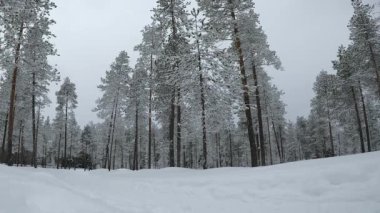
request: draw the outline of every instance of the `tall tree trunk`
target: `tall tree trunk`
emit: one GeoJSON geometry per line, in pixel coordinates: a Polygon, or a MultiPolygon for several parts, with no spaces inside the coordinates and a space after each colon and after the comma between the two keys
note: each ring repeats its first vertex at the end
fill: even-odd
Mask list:
{"type": "Polygon", "coordinates": [[[115,170],[116,155],[116,150],[117,152],[116,147],[117,140],[114,141],[113,157],[112,165],[112,169],[115,170]]]}
{"type": "Polygon", "coordinates": [[[26,165],[24,151],[25,151],[24,144],[24,125],[22,126],[21,137],[21,154],[20,158],[21,160],[21,164],[22,164],[26,165]]]}
{"type": "Polygon", "coordinates": [[[68,119],[68,92],[66,92],[65,97],[66,95],[65,112],[65,118],[64,135],[64,153],[63,162],[63,166],[66,170],[67,166],[67,135],[68,119]]]}
{"type": "MultiPolygon", "coordinates": [[[[202,113],[201,111],[202,125],[202,137],[203,157],[203,169],[207,169],[207,138],[206,119],[205,99],[204,82],[203,72],[202,65],[200,47],[200,43],[198,38],[196,41],[197,45],[198,59],[198,66],[200,85],[201,105],[202,113]]],[[[196,24],[196,32],[198,35],[198,27],[196,24]]]]}
{"type": "Polygon", "coordinates": [[[272,166],[273,164],[273,160],[272,151],[271,138],[270,134],[271,136],[270,127],[269,118],[268,116],[266,117],[267,127],[268,141],[269,147],[270,163],[272,166]]]}
{"type": "MultiPolygon", "coordinates": [[[[254,167],[258,166],[257,149],[255,138],[251,108],[249,93],[249,88],[246,73],[244,61],[244,57],[241,45],[241,42],[239,34],[239,30],[238,26],[236,22],[236,16],[234,11],[232,7],[230,13],[230,14],[234,22],[233,28],[234,30],[233,35],[234,33],[234,45],[238,55],[239,59],[240,73],[243,91],[244,91],[243,96],[245,107],[245,112],[247,121],[247,125],[248,135],[250,146],[251,166],[254,167]]],[[[232,6],[232,0],[229,0],[230,5],[232,6]]]]}
{"type": "Polygon", "coordinates": [[[17,154],[17,166],[19,166],[20,162],[20,156],[22,136],[23,127],[23,123],[22,119],[20,123],[19,134],[19,140],[17,154]]]}
{"type": "MultiPolygon", "coordinates": [[[[258,82],[259,81],[258,78],[257,72],[256,65],[253,58],[252,59],[252,67],[253,75],[255,90],[256,100],[257,112],[258,120],[259,136],[259,140],[261,155],[261,162],[262,166],[265,166],[266,165],[265,160],[266,159],[265,154],[265,149],[266,151],[265,145],[264,132],[263,128],[262,110],[261,105],[260,92],[258,82]]],[[[252,57],[254,57],[253,54],[252,57]]]]}
{"type": "Polygon", "coordinates": [[[364,153],[365,153],[365,148],[363,136],[361,120],[359,112],[359,109],[357,101],[356,96],[355,90],[353,86],[351,86],[351,90],[354,103],[356,115],[357,122],[359,135],[360,137],[361,152],[364,153]]]}
{"type": "Polygon", "coordinates": [[[103,168],[106,169],[108,164],[110,148],[111,141],[111,137],[113,125],[113,118],[115,109],[116,101],[116,97],[114,97],[112,108],[112,110],[110,119],[108,132],[107,139],[107,143],[105,153],[105,158],[103,168]]]}
{"type": "Polygon", "coordinates": [[[6,138],[8,123],[8,117],[9,113],[7,111],[6,118],[4,124],[4,129],[2,142],[1,153],[1,162],[4,162],[5,158],[5,146],[6,138]]]}
{"type": "Polygon", "coordinates": [[[33,143],[32,160],[32,167],[33,165],[36,169],[37,167],[37,148],[36,131],[36,121],[35,102],[35,96],[36,88],[35,90],[36,84],[36,79],[35,72],[33,72],[32,77],[32,139],[33,143]]]}
{"type": "Polygon", "coordinates": [[[371,139],[368,120],[367,112],[366,108],[365,99],[363,94],[362,87],[360,81],[359,82],[359,87],[360,91],[361,99],[363,110],[365,126],[367,142],[367,146],[368,152],[371,152],[371,139]]]}
{"type": "Polygon", "coordinates": [[[221,151],[221,146],[220,133],[217,133],[217,138],[218,152],[218,163],[219,165],[217,166],[221,167],[222,166],[221,151]]]}
{"type": "Polygon", "coordinates": [[[121,155],[121,159],[120,164],[121,162],[121,168],[123,169],[125,167],[124,164],[124,150],[122,144],[120,148],[121,155]]]}
{"type": "Polygon", "coordinates": [[[229,149],[230,155],[229,153],[230,161],[230,167],[233,167],[233,156],[232,141],[232,137],[231,130],[229,130],[229,149]]]}
{"type": "Polygon", "coordinates": [[[68,164],[69,169],[71,169],[72,163],[72,155],[73,139],[73,133],[72,131],[74,130],[71,130],[70,133],[70,142],[69,153],[69,157],[67,162],[68,164]]]}
{"type": "Polygon", "coordinates": [[[274,134],[276,142],[277,149],[279,157],[281,163],[283,163],[282,159],[281,154],[280,142],[279,141],[277,132],[275,126],[273,119],[272,122],[272,127],[274,134]]]}
{"type": "Polygon", "coordinates": [[[154,132],[152,136],[153,138],[152,144],[153,142],[152,146],[153,144],[153,165],[155,169],[157,168],[156,155],[156,145],[155,136],[154,132]]]}
{"type": "MultiPolygon", "coordinates": [[[[149,119],[148,123],[149,127],[148,145],[148,169],[151,169],[151,165],[152,145],[152,98],[153,88],[152,84],[153,78],[152,80],[153,72],[153,54],[151,54],[150,57],[150,80],[149,99],[149,119]]],[[[152,44],[154,43],[154,39],[152,37],[152,44]]]]}
{"type": "Polygon", "coordinates": [[[111,138],[111,146],[108,163],[108,168],[109,172],[111,170],[112,158],[113,149],[112,149],[114,142],[114,135],[116,127],[116,121],[118,108],[119,94],[119,90],[117,90],[116,96],[116,100],[113,113],[113,120],[111,138]]]}
{"type": "MultiPolygon", "coordinates": [[[[334,156],[335,156],[334,143],[332,131],[331,117],[330,113],[330,109],[329,98],[327,86],[325,85],[324,89],[325,91],[326,97],[326,101],[327,115],[328,119],[329,135],[329,139],[331,147],[331,155],[334,156]]],[[[327,81],[326,83],[328,83],[327,81]]]]}
{"type": "Polygon", "coordinates": [[[282,131],[283,133],[282,128],[282,127],[280,124],[279,129],[279,136],[281,148],[281,152],[282,162],[285,162],[284,147],[283,140],[282,131]]]}
{"type": "Polygon", "coordinates": [[[341,153],[341,143],[340,134],[338,134],[338,146],[339,144],[338,154],[340,157],[341,153]]]}
{"type": "Polygon", "coordinates": [[[12,82],[10,95],[9,114],[9,118],[8,135],[7,139],[8,141],[7,148],[6,163],[10,166],[13,164],[12,159],[13,137],[13,132],[15,116],[16,89],[17,79],[18,74],[21,49],[21,43],[22,37],[24,30],[24,24],[22,21],[20,28],[20,30],[18,36],[18,41],[16,45],[15,54],[15,61],[12,76],[12,82]]]}
{"type": "Polygon", "coordinates": [[[181,151],[182,146],[181,141],[181,106],[181,93],[179,88],[178,90],[177,97],[178,95],[177,102],[178,102],[177,105],[177,165],[175,166],[180,167],[181,167],[181,155],[182,149],[181,151]]]}
{"type": "MultiPolygon", "coordinates": [[[[37,114],[36,129],[36,145],[38,145],[39,134],[40,123],[41,117],[41,106],[38,106],[37,114]]],[[[38,156],[38,146],[36,148],[37,154],[37,158],[38,156]]]]}
{"type": "Polygon", "coordinates": [[[169,131],[169,167],[173,167],[175,166],[174,153],[174,132],[175,114],[175,90],[174,90],[172,95],[171,102],[171,110],[169,120],[170,118],[169,131]]]}
{"type": "Polygon", "coordinates": [[[139,139],[138,134],[138,111],[139,113],[138,104],[136,100],[135,118],[135,139],[134,148],[133,165],[133,170],[138,170],[138,137],[139,139]]]}
{"type": "Polygon", "coordinates": [[[61,129],[58,131],[60,131],[59,135],[58,146],[57,163],[56,162],[57,166],[57,169],[59,169],[61,161],[60,156],[60,154],[61,150],[60,152],[61,144],[61,138],[62,136],[61,129]]]}
{"type": "Polygon", "coordinates": [[[332,156],[335,156],[334,142],[332,132],[332,126],[330,118],[330,114],[328,117],[329,121],[328,125],[329,127],[329,137],[332,153],[331,152],[332,156]]]}

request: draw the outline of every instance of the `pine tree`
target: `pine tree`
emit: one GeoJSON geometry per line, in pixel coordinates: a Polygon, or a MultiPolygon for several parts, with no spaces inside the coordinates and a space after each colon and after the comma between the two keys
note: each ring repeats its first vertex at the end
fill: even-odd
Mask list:
{"type": "Polygon", "coordinates": [[[64,114],[64,150],[63,159],[62,163],[64,168],[66,169],[68,165],[67,152],[68,130],[68,123],[69,109],[71,113],[77,106],[77,97],[75,84],[71,82],[69,78],[67,77],[66,77],[60,89],[56,94],[57,98],[57,102],[58,106],[57,106],[56,110],[61,113],[64,114]]]}
{"type": "Polygon", "coordinates": [[[362,75],[364,75],[369,79],[373,78],[377,81],[373,84],[375,84],[377,88],[379,97],[380,97],[380,63],[378,60],[380,53],[380,44],[379,25],[376,21],[372,14],[374,7],[363,3],[362,0],[352,0],[352,5],[354,9],[354,14],[350,21],[349,27],[350,31],[350,38],[353,43],[353,51],[358,52],[356,56],[361,58],[360,63],[361,64],[365,63],[367,68],[362,70],[362,75]]]}
{"type": "Polygon", "coordinates": [[[106,77],[101,79],[102,84],[97,87],[103,92],[103,96],[97,100],[97,106],[95,111],[98,111],[98,116],[106,120],[109,124],[108,126],[107,139],[105,151],[105,158],[103,166],[104,168],[108,167],[109,171],[111,168],[112,146],[114,142],[114,138],[116,126],[116,122],[122,108],[120,106],[124,105],[127,97],[131,81],[129,76],[132,71],[129,65],[129,57],[126,51],[122,51],[111,65],[110,70],[106,72],[106,77]]]}

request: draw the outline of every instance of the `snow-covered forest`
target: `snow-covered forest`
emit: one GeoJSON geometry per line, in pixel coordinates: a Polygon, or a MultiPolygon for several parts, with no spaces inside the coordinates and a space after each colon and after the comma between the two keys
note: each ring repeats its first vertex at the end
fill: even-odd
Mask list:
{"type": "MultiPolygon", "coordinates": [[[[97,213],[120,212],[209,212],[300,212],[362,212],[374,213],[380,210],[380,125],[380,17],[375,7],[364,0],[351,0],[352,17],[346,20],[348,34],[336,48],[335,56],[328,61],[331,71],[322,67],[312,86],[315,95],[310,102],[310,112],[293,120],[287,118],[287,96],[274,81],[273,72],[289,73],[265,31],[254,0],[157,0],[154,8],[149,11],[150,20],[141,31],[141,40],[135,44],[133,52],[125,50],[115,55],[113,61],[102,59],[109,66],[90,92],[99,96],[86,111],[97,114],[98,120],[83,125],[76,111],[83,103],[78,86],[90,82],[67,77],[67,70],[61,69],[52,59],[60,57],[60,51],[55,42],[56,37],[54,27],[60,27],[53,14],[59,5],[55,0],[0,0],[0,213],[91,212],[97,213]],[[52,107],[56,110],[53,118],[45,110],[52,107]],[[58,91],[51,91],[55,84],[58,91]],[[137,61],[130,56],[138,55],[137,61]]],[[[123,20],[114,27],[131,30],[123,20]]],[[[303,32],[302,26],[293,26],[294,34],[303,32]]],[[[288,78],[282,80],[297,84],[297,80],[288,78]]],[[[70,30],[74,37],[81,37],[74,30],[70,30]]],[[[294,58],[296,64],[304,59],[294,58]]],[[[333,33],[320,30],[320,34],[333,33]]],[[[108,42],[114,38],[110,34],[108,42]]],[[[107,17],[106,13],[97,15],[107,17]]],[[[284,37],[283,42],[290,42],[284,37]]],[[[311,60],[315,59],[304,53],[311,60]]]]}
{"type": "Polygon", "coordinates": [[[108,70],[104,70],[104,75],[97,88],[103,94],[89,111],[95,111],[102,122],[79,126],[76,120],[75,108],[82,103],[77,97],[76,85],[48,61],[50,57],[57,56],[59,52],[51,41],[55,37],[50,29],[55,23],[50,14],[57,7],[51,0],[1,0],[0,5],[0,116],[1,162],[9,165],[60,168],[106,169],[111,170],[125,168],[133,170],[172,167],[203,169],[222,167],[251,167],[264,166],[308,159],[323,158],[375,151],[380,148],[380,45],[379,18],[373,14],[373,6],[358,0],[351,1],[354,13],[348,22],[350,45],[337,48],[336,58],[331,58],[335,73],[321,71],[313,87],[315,95],[311,102],[311,109],[309,117],[299,117],[295,122],[285,119],[286,101],[282,99],[283,92],[272,83],[267,69],[283,70],[280,57],[270,46],[252,0],[223,0],[217,1],[197,0],[195,5],[183,0],[159,0],[151,12],[151,20],[142,31],[142,41],[134,47],[140,56],[135,65],[130,64],[129,54],[125,51],[116,56],[108,70]],[[53,119],[41,113],[53,101],[48,98],[49,85],[62,82],[60,89],[56,93],[56,114],[53,119]]]}

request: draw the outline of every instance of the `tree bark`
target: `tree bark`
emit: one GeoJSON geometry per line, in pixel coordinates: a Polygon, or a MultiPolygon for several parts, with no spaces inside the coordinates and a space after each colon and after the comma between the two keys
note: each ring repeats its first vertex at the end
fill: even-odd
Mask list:
{"type": "MultiPolygon", "coordinates": [[[[149,127],[147,128],[149,128],[148,144],[148,169],[151,169],[151,158],[152,140],[152,82],[150,82],[149,99],[149,119],[148,123],[149,127]]],[[[151,64],[150,77],[150,81],[152,81],[153,63],[153,56],[151,53],[151,64]]]]}
{"type": "Polygon", "coordinates": [[[171,110],[169,120],[170,118],[169,125],[169,167],[173,167],[175,166],[174,155],[174,132],[175,114],[175,90],[174,90],[172,95],[171,102],[171,110]]]}
{"type": "MultiPolygon", "coordinates": [[[[259,136],[259,140],[261,156],[261,162],[262,166],[265,166],[266,164],[265,159],[266,161],[265,152],[265,143],[263,125],[262,112],[260,94],[258,82],[259,81],[258,78],[256,66],[253,58],[252,59],[252,69],[254,82],[256,99],[257,112],[258,120],[259,136]]],[[[253,55],[251,56],[254,57],[253,55]]]]}
{"type": "Polygon", "coordinates": [[[8,114],[7,112],[4,126],[3,137],[2,141],[1,154],[1,161],[3,162],[5,159],[5,146],[6,138],[8,123],[8,118],[9,112],[8,114]]]}
{"type": "Polygon", "coordinates": [[[112,165],[112,169],[115,170],[116,155],[116,146],[117,148],[116,144],[117,140],[115,140],[114,143],[113,156],[112,165]]]}
{"type": "Polygon", "coordinates": [[[62,132],[61,134],[61,129],[58,131],[60,131],[59,135],[58,146],[58,150],[57,161],[56,165],[57,163],[57,168],[58,170],[61,162],[59,161],[61,161],[60,158],[60,154],[61,142],[62,132]]]}
{"type": "Polygon", "coordinates": [[[109,125],[107,140],[107,143],[105,153],[105,159],[103,167],[105,169],[107,168],[109,157],[109,151],[110,151],[109,147],[111,143],[111,137],[113,125],[113,118],[115,109],[116,101],[116,97],[114,97],[112,108],[112,110],[109,125]]]}
{"type": "Polygon", "coordinates": [[[15,62],[13,71],[12,76],[12,81],[10,97],[9,111],[9,115],[8,138],[7,136],[8,141],[7,148],[6,163],[10,166],[13,164],[12,159],[13,137],[13,132],[15,116],[16,89],[17,79],[18,74],[21,49],[21,41],[24,30],[24,24],[22,21],[18,37],[18,41],[16,45],[15,54],[15,62]]]}
{"type": "Polygon", "coordinates": [[[33,142],[32,161],[32,166],[34,166],[34,168],[37,168],[37,149],[36,130],[36,121],[35,102],[35,96],[36,79],[35,72],[33,72],[32,77],[32,138],[33,142]]]}
{"type": "Polygon", "coordinates": [[[232,136],[231,131],[230,129],[228,133],[229,135],[229,147],[230,157],[229,155],[230,159],[230,167],[233,167],[233,156],[232,141],[232,136]]]}
{"type": "Polygon", "coordinates": [[[275,137],[277,148],[278,153],[279,157],[281,163],[283,163],[281,153],[280,143],[278,137],[277,131],[276,130],[275,125],[272,119],[272,126],[275,137]]]}
{"type": "Polygon", "coordinates": [[[111,170],[112,158],[113,149],[112,149],[114,142],[114,135],[116,127],[116,121],[118,108],[119,94],[119,90],[117,90],[116,96],[116,100],[113,113],[113,120],[111,138],[111,146],[108,163],[108,168],[109,172],[111,170]]]}
{"type": "Polygon", "coordinates": [[[359,135],[360,137],[361,152],[364,153],[365,153],[365,148],[363,136],[361,120],[360,116],[359,111],[358,105],[356,97],[355,90],[353,86],[351,86],[351,90],[354,103],[356,115],[357,122],[359,135]]]}
{"type": "Polygon", "coordinates": [[[269,150],[270,160],[270,164],[273,165],[273,160],[272,151],[271,138],[270,133],[271,135],[270,130],[270,128],[269,117],[266,118],[267,126],[268,138],[269,150]]]}
{"type": "Polygon", "coordinates": [[[360,91],[361,99],[363,110],[364,117],[365,127],[367,142],[367,151],[370,152],[371,152],[371,139],[368,120],[367,112],[366,107],[365,100],[362,89],[360,81],[359,82],[359,87],[360,91]]]}
{"type": "Polygon", "coordinates": [[[177,96],[178,97],[177,100],[177,165],[175,166],[180,167],[181,167],[181,154],[182,150],[181,137],[181,103],[181,96],[180,89],[178,89],[177,96]]]}
{"type": "Polygon", "coordinates": [[[67,166],[67,135],[68,119],[68,92],[66,92],[66,96],[65,111],[65,118],[64,135],[64,153],[63,162],[63,166],[66,170],[67,166]]]}
{"type": "Polygon", "coordinates": [[[139,112],[137,100],[136,101],[135,118],[135,139],[134,148],[133,165],[133,170],[138,170],[138,114],[139,112]]]}
{"type": "Polygon", "coordinates": [[[157,168],[156,155],[156,145],[155,136],[154,132],[152,136],[153,138],[153,142],[152,140],[153,146],[153,165],[155,169],[157,168]]]}
{"type": "MultiPolygon", "coordinates": [[[[205,100],[204,81],[202,65],[200,47],[200,42],[198,38],[196,41],[197,45],[198,59],[198,68],[199,74],[201,102],[201,106],[202,112],[201,110],[202,126],[202,138],[203,156],[203,169],[207,169],[207,134],[206,123],[205,100]]],[[[198,25],[196,25],[196,33],[198,36],[198,25]]]]}
{"type": "Polygon", "coordinates": [[[280,141],[281,149],[282,162],[285,162],[284,146],[283,141],[282,130],[282,126],[280,124],[279,129],[279,137],[280,141]]]}
{"type": "Polygon", "coordinates": [[[20,156],[22,136],[23,126],[23,121],[21,120],[19,132],[19,141],[18,145],[17,158],[17,166],[19,166],[20,162],[20,156]]]}
{"type": "MultiPolygon", "coordinates": [[[[250,147],[251,166],[254,167],[258,166],[257,152],[257,148],[255,139],[255,135],[253,125],[252,112],[250,103],[249,90],[248,82],[246,74],[245,66],[244,61],[244,57],[241,45],[241,41],[239,35],[239,30],[238,26],[236,22],[236,16],[234,11],[232,7],[231,8],[230,14],[234,23],[233,24],[234,45],[238,55],[239,59],[240,73],[243,90],[243,96],[245,107],[245,113],[247,121],[248,139],[249,139],[250,147]]],[[[229,0],[230,5],[232,5],[232,0],[229,0]]]]}

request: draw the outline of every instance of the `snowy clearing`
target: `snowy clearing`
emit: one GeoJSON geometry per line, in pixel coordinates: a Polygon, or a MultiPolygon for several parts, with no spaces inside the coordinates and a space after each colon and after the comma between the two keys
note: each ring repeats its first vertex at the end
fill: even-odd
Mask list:
{"type": "Polygon", "coordinates": [[[277,212],[288,213],[336,212],[349,213],[380,213],[380,152],[372,153],[336,158],[306,161],[262,168],[234,168],[212,169],[205,171],[181,169],[145,170],[136,172],[125,170],[119,170],[110,172],[102,170],[88,172],[47,169],[17,168],[0,165],[0,213],[7,213],[105,213],[179,213],[183,212],[206,213],[241,213],[256,212],[271,213],[277,212]]]}

